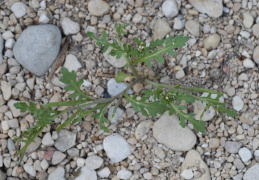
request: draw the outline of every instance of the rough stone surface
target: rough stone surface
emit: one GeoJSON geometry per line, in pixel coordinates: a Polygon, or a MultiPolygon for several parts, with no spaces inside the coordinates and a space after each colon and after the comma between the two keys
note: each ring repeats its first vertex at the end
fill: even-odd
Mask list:
{"type": "Polygon", "coordinates": [[[169,32],[170,34],[171,29],[167,22],[161,19],[158,19],[155,24],[154,27],[153,33],[154,39],[154,40],[159,39],[163,39],[169,32]]]}
{"type": "Polygon", "coordinates": [[[35,142],[31,143],[27,149],[26,152],[30,153],[36,151],[41,144],[42,140],[41,142],[41,138],[37,137],[35,140],[35,142]]]}
{"type": "Polygon", "coordinates": [[[68,131],[69,130],[62,129],[59,133],[58,139],[55,142],[55,146],[59,151],[64,152],[68,149],[74,146],[75,145],[76,137],[76,133],[68,131]]]}
{"type": "Polygon", "coordinates": [[[99,168],[103,163],[103,159],[101,157],[94,155],[95,156],[91,156],[86,159],[85,162],[86,165],[84,166],[87,167],[89,169],[94,170],[99,168]]]}
{"type": "Polygon", "coordinates": [[[179,9],[178,11],[178,6],[176,1],[174,0],[167,0],[163,2],[162,6],[162,10],[165,16],[171,18],[177,16],[179,9]]]}
{"type": "Polygon", "coordinates": [[[83,167],[82,169],[81,167],[81,174],[80,172],[79,176],[76,177],[75,180],[97,180],[97,176],[95,171],[93,170],[88,169],[87,167],[83,167]]]}
{"type": "Polygon", "coordinates": [[[251,28],[253,24],[254,19],[252,15],[248,12],[244,12],[246,13],[243,13],[243,25],[247,28],[251,28]]]}
{"type": "Polygon", "coordinates": [[[103,54],[105,58],[109,63],[115,67],[120,68],[124,67],[126,64],[127,63],[124,57],[123,56],[118,59],[116,59],[116,57],[109,55],[109,54],[112,49],[110,46],[104,54],[103,54]]]}
{"type": "Polygon", "coordinates": [[[240,117],[240,121],[245,124],[252,125],[253,125],[254,121],[253,122],[254,113],[252,112],[246,112],[242,113],[242,115],[240,117]]]}
{"type": "Polygon", "coordinates": [[[218,45],[220,41],[220,37],[219,35],[215,33],[216,34],[213,34],[209,36],[204,39],[204,48],[208,49],[206,50],[211,50],[216,48],[218,45]]]}
{"type": "Polygon", "coordinates": [[[199,26],[200,26],[198,21],[194,20],[188,20],[185,24],[185,26],[186,30],[190,32],[191,34],[195,36],[199,36],[200,32],[199,34],[199,26]]]}
{"type": "Polygon", "coordinates": [[[132,172],[130,172],[130,171],[126,169],[121,169],[123,170],[118,171],[117,176],[121,179],[125,180],[130,179],[131,175],[132,177],[132,172]]]}
{"type": "Polygon", "coordinates": [[[1,88],[4,100],[9,100],[11,97],[11,83],[10,82],[2,81],[1,82],[1,88]]]}
{"type": "Polygon", "coordinates": [[[153,121],[149,120],[144,120],[146,121],[141,122],[137,127],[135,131],[135,136],[137,140],[141,139],[143,136],[147,134],[153,124],[153,121]]]}
{"type": "Polygon", "coordinates": [[[246,171],[244,175],[243,180],[258,180],[259,174],[259,164],[257,163],[251,167],[246,171]]]}
{"type": "Polygon", "coordinates": [[[199,153],[195,150],[190,150],[187,154],[183,163],[181,167],[181,171],[182,173],[189,168],[196,167],[198,166],[198,169],[202,169],[203,171],[199,179],[200,180],[210,180],[210,173],[209,169],[207,165],[202,159],[199,153]]]}
{"type": "Polygon", "coordinates": [[[4,41],[0,32],[0,64],[4,63],[3,62],[3,52],[2,52],[4,48],[4,41]]]}
{"type": "Polygon", "coordinates": [[[102,16],[108,13],[110,9],[110,8],[109,4],[102,0],[91,0],[88,4],[88,9],[91,14],[95,16],[102,16]]]}
{"type": "Polygon", "coordinates": [[[70,19],[66,17],[65,17],[61,19],[61,24],[63,31],[65,35],[76,34],[80,31],[80,25],[76,22],[75,22],[70,19]]]}
{"type": "Polygon", "coordinates": [[[248,148],[244,147],[240,149],[238,153],[239,153],[239,155],[244,163],[245,163],[251,159],[252,158],[252,154],[250,150],[248,148]]]}
{"type": "Polygon", "coordinates": [[[66,155],[58,151],[55,151],[53,154],[52,160],[52,164],[55,165],[59,164],[60,162],[66,158],[66,155]]]}
{"type": "Polygon", "coordinates": [[[112,117],[113,112],[114,108],[114,106],[113,106],[109,109],[108,114],[108,118],[111,123],[117,123],[119,119],[123,116],[124,111],[120,108],[118,107],[115,113],[114,117],[112,117]]]}
{"type": "Polygon", "coordinates": [[[64,67],[68,69],[70,72],[74,70],[76,73],[78,69],[82,67],[81,63],[79,62],[76,56],[72,54],[68,54],[66,57],[64,65],[64,67]]]}
{"type": "Polygon", "coordinates": [[[16,60],[28,70],[37,76],[41,76],[45,74],[48,70],[56,58],[59,52],[61,43],[61,35],[60,31],[58,27],[53,25],[37,25],[35,26],[31,26],[24,30],[16,42],[14,46],[13,51],[16,60]]]}
{"type": "Polygon", "coordinates": [[[179,118],[175,115],[170,116],[168,112],[165,113],[165,114],[160,117],[158,121],[155,122],[153,129],[153,134],[156,139],[158,142],[163,144],[175,151],[187,151],[193,148],[197,140],[195,135],[188,127],[182,128],[180,125],[179,118]]]}
{"type": "Polygon", "coordinates": [[[230,153],[238,153],[239,149],[241,148],[242,144],[241,142],[237,142],[227,141],[225,144],[225,150],[230,153]]]}
{"type": "Polygon", "coordinates": [[[24,16],[26,14],[27,8],[27,7],[24,3],[20,2],[17,2],[13,4],[11,8],[12,11],[16,17],[16,18],[20,18],[24,16]]]}
{"type": "Polygon", "coordinates": [[[222,0],[190,0],[191,5],[195,7],[198,11],[202,13],[207,14],[211,17],[220,17],[222,15],[223,11],[223,9],[222,0]]]}
{"type": "Polygon", "coordinates": [[[111,160],[112,162],[117,163],[123,160],[128,157],[131,153],[129,148],[129,144],[127,142],[123,137],[118,134],[112,134],[112,135],[105,137],[103,141],[103,146],[105,151],[107,155],[111,160]]]}
{"type": "Polygon", "coordinates": [[[233,107],[236,111],[241,111],[243,109],[244,103],[242,99],[238,96],[234,96],[232,103],[233,107]]]}
{"type": "MultiPolygon", "coordinates": [[[[253,56],[253,60],[258,64],[259,64],[259,46],[256,46],[255,50],[254,48],[253,56]]],[[[259,31],[258,30],[258,32],[259,32],[259,31]]]]}
{"type": "Polygon", "coordinates": [[[53,179],[57,180],[61,180],[64,179],[65,171],[66,170],[62,167],[57,167],[54,171],[49,174],[48,179],[49,180],[55,180],[53,179]]]}
{"type": "MultiPolygon", "coordinates": [[[[108,92],[111,96],[115,96],[122,92],[124,90],[128,87],[128,84],[124,83],[117,83],[115,79],[116,78],[112,78],[108,81],[107,86],[108,92]]],[[[133,92],[132,88],[131,90],[130,88],[127,92],[127,94],[132,94],[133,92]]]]}

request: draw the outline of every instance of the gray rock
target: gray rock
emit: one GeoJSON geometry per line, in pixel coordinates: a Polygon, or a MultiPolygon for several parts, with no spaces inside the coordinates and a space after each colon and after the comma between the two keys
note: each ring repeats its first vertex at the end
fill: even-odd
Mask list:
{"type": "Polygon", "coordinates": [[[117,163],[123,160],[128,157],[131,153],[129,148],[129,144],[127,142],[123,137],[118,134],[112,134],[112,135],[105,137],[103,141],[103,146],[105,151],[107,155],[111,160],[112,162],[117,163]]]}
{"type": "Polygon", "coordinates": [[[79,155],[79,149],[75,148],[70,148],[72,149],[67,150],[68,155],[72,157],[80,156],[79,155]]]}
{"type": "Polygon", "coordinates": [[[64,178],[65,173],[65,169],[62,167],[57,167],[56,169],[49,174],[48,179],[49,180],[63,180],[64,178]]]}
{"type": "Polygon", "coordinates": [[[4,172],[0,171],[0,180],[6,180],[6,174],[4,172]]]}
{"type": "Polygon", "coordinates": [[[95,16],[102,16],[108,13],[109,13],[110,8],[109,4],[102,0],[91,0],[88,4],[88,9],[91,14],[95,16]]]}
{"type": "Polygon", "coordinates": [[[6,101],[10,99],[11,97],[11,83],[10,82],[2,81],[1,82],[1,88],[4,100],[6,100],[6,101]]]}
{"type": "Polygon", "coordinates": [[[175,151],[187,151],[193,148],[197,140],[195,135],[188,127],[182,128],[180,124],[179,118],[175,115],[170,116],[168,112],[165,112],[159,119],[159,120],[155,122],[153,129],[153,134],[155,138],[158,142],[163,144],[175,151]]]}
{"type": "Polygon", "coordinates": [[[80,31],[80,27],[79,23],[75,22],[70,19],[66,17],[65,17],[61,19],[61,24],[63,31],[65,35],[75,34],[79,32],[80,31]]]}
{"type": "Polygon", "coordinates": [[[259,174],[259,164],[257,163],[251,167],[246,171],[244,175],[243,180],[258,180],[259,174]]]}
{"type": "Polygon", "coordinates": [[[64,67],[68,69],[70,72],[74,70],[75,72],[82,67],[81,63],[79,62],[76,56],[72,54],[68,54],[66,57],[64,65],[64,67]]]}
{"type": "Polygon", "coordinates": [[[15,145],[12,139],[8,138],[7,145],[9,152],[9,153],[16,150],[15,145]]]}
{"type": "Polygon", "coordinates": [[[111,172],[108,167],[104,167],[106,168],[103,168],[97,172],[98,176],[102,178],[108,178],[111,173],[111,172]]]}
{"type": "Polygon", "coordinates": [[[121,169],[123,170],[118,171],[117,176],[121,179],[125,180],[130,179],[131,175],[132,177],[132,172],[130,172],[130,171],[126,169],[121,169]]]}
{"type": "Polygon", "coordinates": [[[178,18],[177,17],[174,19],[174,23],[173,28],[174,29],[178,30],[183,28],[184,26],[183,27],[183,22],[178,18]]]}
{"type": "Polygon", "coordinates": [[[135,131],[135,136],[137,140],[141,139],[143,136],[147,134],[153,124],[153,121],[151,120],[144,120],[146,121],[142,121],[137,127],[135,131]]]}
{"type": "Polygon", "coordinates": [[[127,62],[126,61],[124,57],[123,56],[118,59],[116,57],[109,55],[109,54],[112,49],[110,46],[104,54],[103,54],[105,59],[109,62],[109,64],[113,65],[114,67],[121,68],[125,66],[127,62]]]}
{"type": "Polygon", "coordinates": [[[174,0],[167,0],[163,2],[162,6],[162,10],[165,16],[171,18],[177,16],[179,10],[178,9],[178,5],[176,1],[174,0]]]}
{"type": "Polygon", "coordinates": [[[241,170],[245,168],[245,166],[240,159],[235,159],[234,162],[234,166],[239,170],[241,170]]]}
{"type": "Polygon", "coordinates": [[[4,46],[4,41],[0,32],[0,64],[4,63],[3,62],[3,51],[2,53],[4,46]]]}
{"type": "Polygon", "coordinates": [[[181,172],[182,174],[185,170],[190,169],[194,167],[196,167],[203,170],[201,175],[199,179],[200,180],[210,180],[210,173],[209,169],[207,165],[202,159],[199,153],[195,150],[190,150],[187,154],[183,163],[181,167],[181,172]]]}
{"type": "Polygon", "coordinates": [[[53,153],[52,160],[52,164],[55,165],[56,165],[66,158],[66,155],[58,151],[56,151],[53,153]]]}
{"type": "Polygon", "coordinates": [[[239,149],[241,148],[242,144],[241,142],[237,142],[227,141],[225,144],[225,148],[227,152],[232,153],[238,153],[239,149]]]}
{"type": "Polygon", "coordinates": [[[35,142],[31,143],[27,149],[26,152],[30,153],[36,151],[41,144],[41,138],[37,137],[35,140],[35,142]]]}
{"type": "Polygon", "coordinates": [[[48,70],[56,58],[59,53],[61,42],[61,33],[57,26],[51,25],[39,25],[35,26],[31,26],[24,30],[16,42],[14,46],[13,51],[16,60],[28,70],[37,76],[41,76],[45,74],[48,70]]]}
{"type": "Polygon", "coordinates": [[[53,146],[54,145],[54,141],[50,133],[51,132],[47,132],[44,136],[42,140],[42,144],[46,146],[53,146]]]}
{"type": "Polygon", "coordinates": [[[33,166],[27,163],[23,166],[23,167],[25,171],[26,172],[30,175],[34,177],[36,176],[36,170],[34,170],[33,166]]]}
{"type": "Polygon", "coordinates": [[[81,167],[81,174],[80,172],[79,176],[76,177],[75,180],[97,180],[97,176],[95,171],[93,170],[88,169],[87,167],[83,167],[82,169],[81,167]]]}
{"type": "MultiPolygon", "coordinates": [[[[257,46],[254,50],[253,55],[253,59],[258,65],[259,63],[259,46],[257,46]]],[[[259,32],[259,31],[258,30],[258,32],[259,32]]]]}
{"type": "Polygon", "coordinates": [[[233,177],[233,180],[242,180],[243,178],[243,173],[242,172],[233,177]]]}
{"type": "Polygon", "coordinates": [[[165,21],[161,19],[158,19],[155,24],[154,27],[153,32],[153,36],[154,40],[159,39],[161,40],[162,39],[169,33],[171,32],[171,29],[168,23],[165,21]]]}
{"type": "Polygon", "coordinates": [[[14,106],[15,103],[20,102],[12,99],[10,100],[9,100],[7,104],[11,111],[13,115],[13,117],[18,117],[22,115],[22,114],[18,108],[17,110],[14,106]]]}
{"type": "Polygon", "coordinates": [[[252,125],[253,125],[254,121],[253,122],[254,113],[249,111],[247,112],[242,113],[242,115],[240,117],[240,121],[245,124],[252,125]]]}
{"type": "Polygon", "coordinates": [[[259,24],[254,24],[256,25],[253,25],[252,29],[253,35],[257,37],[258,39],[259,35],[259,24]]]}
{"type": "Polygon", "coordinates": [[[234,96],[232,103],[233,107],[236,111],[241,111],[243,109],[244,103],[242,99],[238,96],[234,96]]]}
{"type": "Polygon", "coordinates": [[[219,35],[215,33],[216,34],[213,34],[209,36],[204,39],[204,48],[208,49],[206,50],[211,50],[216,48],[217,47],[219,43],[221,38],[220,37],[219,35]]]}
{"type": "Polygon", "coordinates": [[[243,13],[243,21],[242,21],[244,26],[247,28],[251,28],[253,24],[254,20],[253,16],[248,12],[244,12],[246,13],[243,13]]]}
{"type": "Polygon", "coordinates": [[[109,109],[108,114],[108,118],[111,123],[117,123],[118,121],[122,116],[124,112],[121,108],[118,107],[115,113],[114,117],[112,117],[113,112],[114,108],[114,106],[113,106],[109,109]]]}
{"type": "Polygon", "coordinates": [[[191,34],[195,36],[199,36],[200,32],[199,34],[199,26],[200,26],[198,21],[194,20],[188,20],[185,24],[185,26],[186,30],[190,32],[191,34]]]}
{"type": "MultiPolygon", "coordinates": [[[[112,78],[108,81],[107,86],[108,92],[111,96],[115,96],[122,92],[123,91],[128,87],[128,84],[124,83],[117,83],[115,79],[116,78],[112,78]]],[[[133,90],[131,89],[130,88],[127,92],[127,94],[133,94],[133,90]]]]}
{"type": "Polygon", "coordinates": [[[63,129],[59,132],[59,136],[58,138],[55,142],[55,146],[59,151],[64,152],[68,149],[74,146],[75,145],[76,137],[76,133],[68,131],[69,130],[63,129]]]}
{"type": "Polygon", "coordinates": [[[24,3],[20,2],[18,2],[14,3],[11,7],[12,12],[13,12],[16,17],[16,18],[20,18],[24,16],[25,15],[27,11],[27,7],[24,3]]]}
{"type": "Polygon", "coordinates": [[[93,156],[88,157],[85,161],[85,167],[87,167],[89,169],[94,170],[99,168],[103,163],[103,159],[100,157],[95,155],[93,156]]]}
{"type": "Polygon", "coordinates": [[[183,172],[181,173],[181,177],[183,177],[185,179],[189,179],[193,178],[194,175],[192,169],[187,169],[183,170],[183,172]]]}
{"type": "Polygon", "coordinates": [[[207,14],[211,17],[220,17],[222,15],[223,11],[223,9],[222,0],[190,0],[191,5],[195,7],[198,11],[202,13],[207,14]]]}
{"type": "Polygon", "coordinates": [[[245,163],[251,159],[252,158],[252,154],[250,150],[248,148],[244,147],[240,149],[238,153],[239,153],[239,155],[244,163],[245,163]]]}

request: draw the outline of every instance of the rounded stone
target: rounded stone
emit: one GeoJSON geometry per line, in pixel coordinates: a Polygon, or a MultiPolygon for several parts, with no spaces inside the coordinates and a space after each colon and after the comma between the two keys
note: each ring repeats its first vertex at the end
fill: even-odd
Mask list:
{"type": "Polygon", "coordinates": [[[112,135],[105,137],[103,141],[103,146],[105,151],[107,155],[111,160],[112,162],[117,163],[123,160],[128,157],[131,153],[129,148],[129,144],[127,142],[123,137],[118,134],[112,134],[112,135]]]}
{"type": "Polygon", "coordinates": [[[258,65],[259,63],[259,46],[257,46],[254,50],[253,55],[253,59],[258,65]]]}
{"type": "Polygon", "coordinates": [[[104,1],[100,0],[91,0],[88,4],[88,9],[91,14],[95,16],[102,16],[108,13],[110,9],[110,8],[109,4],[104,1]]]}
{"type": "Polygon", "coordinates": [[[58,27],[54,25],[38,25],[36,26],[31,26],[24,30],[14,46],[13,51],[16,60],[28,70],[37,76],[41,76],[45,74],[48,70],[55,60],[59,52],[61,43],[61,33],[58,27]]]}
{"type": "Polygon", "coordinates": [[[165,16],[170,18],[175,17],[178,13],[179,9],[178,11],[178,6],[175,0],[166,0],[162,5],[162,10],[165,16]]]}
{"type": "Polygon", "coordinates": [[[209,36],[204,39],[204,46],[207,50],[211,50],[216,48],[218,45],[220,41],[220,37],[219,35],[215,33],[216,34],[213,34],[209,36]]]}
{"type": "Polygon", "coordinates": [[[163,144],[175,151],[187,151],[193,148],[197,140],[195,134],[187,127],[183,128],[180,126],[180,122],[178,116],[174,115],[170,116],[168,112],[165,113],[165,114],[160,117],[158,121],[155,122],[153,129],[153,134],[155,138],[158,142],[163,144]]]}

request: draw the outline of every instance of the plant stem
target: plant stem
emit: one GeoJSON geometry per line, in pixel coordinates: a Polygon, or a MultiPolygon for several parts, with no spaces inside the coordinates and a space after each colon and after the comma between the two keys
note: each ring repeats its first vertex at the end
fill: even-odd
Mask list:
{"type": "Polygon", "coordinates": [[[78,106],[64,110],[57,114],[52,117],[55,118],[56,118],[60,116],[61,115],[66,113],[80,108],[84,108],[89,107],[96,104],[106,103],[114,101],[116,99],[125,93],[136,84],[140,82],[142,82],[146,79],[144,78],[140,78],[138,79],[129,85],[127,88],[117,95],[113,97],[109,98],[96,100],[89,102],[85,103],[87,104],[82,104],[78,106]]]}
{"type": "MultiPolygon", "coordinates": [[[[128,58],[124,52],[122,54],[125,59],[126,59],[127,63],[128,64],[130,69],[131,69],[132,72],[135,77],[135,78],[139,78],[139,76],[136,69],[133,65],[132,63],[128,58]]],[[[117,36],[117,41],[122,50],[124,50],[123,45],[121,42],[120,38],[121,37],[117,36]]]]}

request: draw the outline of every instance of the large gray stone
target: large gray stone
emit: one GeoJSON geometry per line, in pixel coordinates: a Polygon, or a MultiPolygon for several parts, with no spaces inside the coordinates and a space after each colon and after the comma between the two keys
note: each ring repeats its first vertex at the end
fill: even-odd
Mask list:
{"type": "Polygon", "coordinates": [[[178,116],[174,115],[170,116],[168,112],[164,112],[166,113],[160,117],[158,121],[155,122],[153,129],[153,134],[155,138],[158,142],[163,144],[175,151],[187,151],[193,148],[197,140],[195,135],[188,127],[182,128],[180,124],[178,116]]]}
{"type": "Polygon", "coordinates": [[[35,26],[31,26],[24,30],[21,35],[18,39],[14,46],[13,51],[16,60],[28,70],[37,76],[41,76],[45,74],[53,63],[59,53],[61,42],[61,33],[58,27],[54,25],[39,25],[35,26]]]}
{"type": "Polygon", "coordinates": [[[244,175],[243,180],[258,180],[259,174],[259,165],[258,163],[254,165],[247,170],[244,175]]]}

